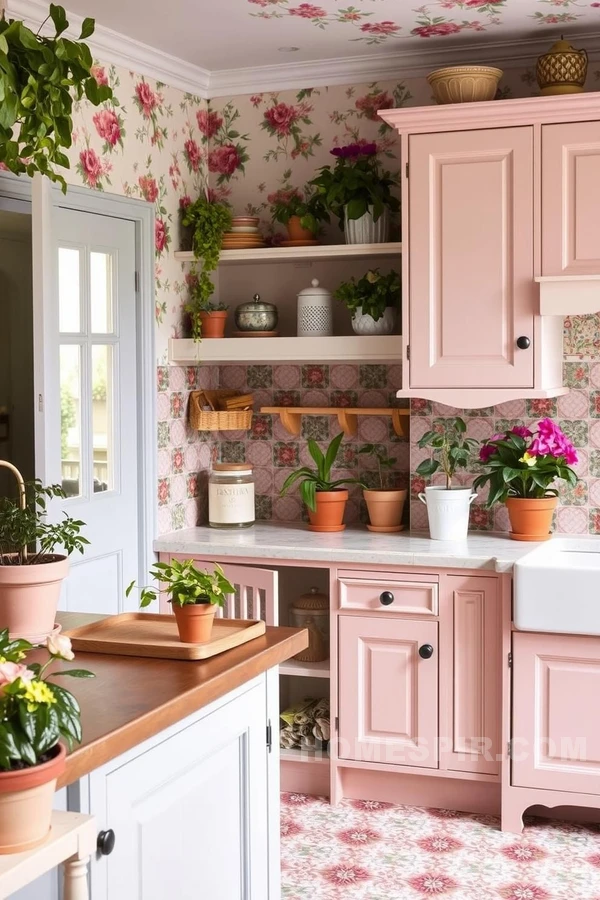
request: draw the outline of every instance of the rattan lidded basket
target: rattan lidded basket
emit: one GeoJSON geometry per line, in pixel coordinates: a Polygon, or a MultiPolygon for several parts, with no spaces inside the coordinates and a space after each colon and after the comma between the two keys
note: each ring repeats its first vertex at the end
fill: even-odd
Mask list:
{"type": "Polygon", "coordinates": [[[587,75],[588,61],[587,53],[584,49],[576,50],[569,41],[562,39],[555,42],[548,52],[538,58],[536,66],[536,75],[541,94],[545,96],[583,92],[587,75]]]}
{"type": "Polygon", "coordinates": [[[199,431],[217,431],[250,430],[252,422],[252,409],[230,410],[220,408],[226,399],[238,396],[238,392],[234,390],[221,389],[215,390],[194,391],[190,393],[188,414],[191,427],[199,431]],[[206,406],[211,406],[209,410],[202,408],[206,406]]]}

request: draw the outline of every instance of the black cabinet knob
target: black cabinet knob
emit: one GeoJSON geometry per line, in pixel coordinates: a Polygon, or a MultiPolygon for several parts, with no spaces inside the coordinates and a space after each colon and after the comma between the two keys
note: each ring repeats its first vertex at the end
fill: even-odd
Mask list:
{"type": "Polygon", "coordinates": [[[432,645],[428,644],[423,644],[419,649],[419,654],[422,659],[430,659],[434,653],[434,649],[432,645]]]}
{"type": "Polygon", "coordinates": [[[382,605],[386,606],[391,605],[394,601],[394,594],[390,591],[385,591],[380,594],[380,601],[382,605]]]}
{"type": "Polygon", "coordinates": [[[526,336],[520,336],[516,342],[518,349],[525,350],[529,348],[531,343],[530,339],[526,336]]]}
{"type": "Polygon", "coordinates": [[[104,856],[110,855],[114,849],[116,840],[114,831],[110,829],[99,832],[97,839],[97,849],[100,854],[104,856]]]}

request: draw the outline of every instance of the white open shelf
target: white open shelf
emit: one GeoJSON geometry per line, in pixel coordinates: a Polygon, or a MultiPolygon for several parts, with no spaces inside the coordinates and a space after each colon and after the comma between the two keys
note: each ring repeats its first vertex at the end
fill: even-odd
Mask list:
{"type": "Polygon", "coordinates": [[[280,758],[282,762],[288,762],[314,764],[329,765],[329,755],[327,750],[323,750],[309,751],[297,749],[280,749],[280,758]]]}
{"type": "MultiPolygon", "coordinates": [[[[289,248],[281,247],[270,247],[234,250],[222,250],[219,265],[247,263],[282,262],[330,260],[349,258],[359,259],[376,257],[391,258],[399,256],[402,251],[401,241],[375,244],[339,244],[289,248]]],[[[174,255],[177,260],[184,262],[194,262],[194,254],[190,251],[177,251],[174,255]]]]}
{"type": "Polygon", "coordinates": [[[402,335],[381,335],[369,336],[349,335],[345,336],[313,337],[236,338],[207,339],[197,342],[191,339],[169,339],[168,357],[171,364],[247,362],[264,363],[279,362],[400,362],[402,351],[402,335]]]}
{"type": "Polygon", "coordinates": [[[330,678],[330,660],[318,662],[306,662],[290,659],[279,665],[279,670],[280,674],[304,677],[330,678]]]}

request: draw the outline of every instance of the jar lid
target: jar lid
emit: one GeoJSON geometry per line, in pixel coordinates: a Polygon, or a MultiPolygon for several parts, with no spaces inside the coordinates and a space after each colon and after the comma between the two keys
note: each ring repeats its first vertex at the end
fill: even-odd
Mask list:
{"type": "Polygon", "coordinates": [[[325,288],[319,286],[319,280],[315,278],[311,282],[311,287],[304,289],[298,292],[298,297],[305,296],[312,296],[316,295],[323,296],[331,296],[331,292],[325,288]]]}
{"type": "Polygon", "coordinates": [[[309,592],[304,594],[292,603],[292,609],[301,610],[329,610],[329,600],[327,595],[320,592],[317,587],[312,587],[309,592]]]}
{"type": "Polygon", "coordinates": [[[253,467],[246,463],[214,463],[212,467],[213,471],[224,472],[253,472],[253,467]]]}
{"type": "Polygon", "coordinates": [[[257,292],[253,297],[252,301],[243,302],[236,307],[236,313],[248,311],[253,312],[272,312],[277,311],[277,307],[275,304],[264,301],[261,300],[260,296],[257,292]]]}
{"type": "Polygon", "coordinates": [[[570,42],[561,37],[561,39],[556,41],[549,50],[546,55],[554,53],[575,53],[580,54],[583,52],[580,50],[576,50],[570,42]]]}

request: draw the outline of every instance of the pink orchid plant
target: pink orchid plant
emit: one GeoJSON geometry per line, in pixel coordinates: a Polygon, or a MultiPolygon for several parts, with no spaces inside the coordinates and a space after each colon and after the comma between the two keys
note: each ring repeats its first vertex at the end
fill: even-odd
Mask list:
{"type": "Polygon", "coordinates": [[[499,502],[505,502],[508,497],[536,499],[558,495],[558,490],[552,486],[557,479],[562,479],[572,486],[579,480],[571,467],[579,461],[574,446],[561,429],[551,419],[545,418],[534,427],[517,426],[501,434],[497,434],[482,444],[479,455],[480,460],[488,470],[474,480],[474,487],[479,488],[489,482],[489,494],[486,506],[490,507],[499,502]]]}

